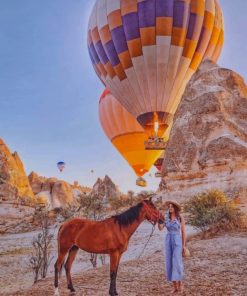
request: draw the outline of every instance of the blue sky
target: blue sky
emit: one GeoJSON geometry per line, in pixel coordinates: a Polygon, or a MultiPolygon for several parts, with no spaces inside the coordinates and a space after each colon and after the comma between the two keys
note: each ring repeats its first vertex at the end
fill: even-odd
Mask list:
{"type": "MultiPolygon", "coordinates": [[[[104,87],[95,74],[89,58],[86,45],[87,23],[94,0],[0,0],[0,136],[12,150],[18,151],[24,163],[27,173],[33,170],[40,174],[48,177],[53,176],[72,182],[77,179],[81,184],[91,186],[97,178],[108,174],[123,192],[132,189],[136,191],[140,190],[135,184],[135,175],[127,163],[122,158],[104,135],[98,119],[98,99],[104,87]],[[64,160],[67,164],[66,170],[62,174],[57,170],[56,163],[60,160],[64,160]],[[94,175],[89,172],[94,169],[94,175]]],[[[225,45],[219,63],[222,66],[235,70],[245,78],[247,77],[247,60],[245,56],[247,49],[246,33],[247,27],[247,1],[239,0],[220,0],[225,19],[225,45]]],[[[157,188],[159,180],[154,178],[146,177],[149,183],[148,190],[157,188]]]]}

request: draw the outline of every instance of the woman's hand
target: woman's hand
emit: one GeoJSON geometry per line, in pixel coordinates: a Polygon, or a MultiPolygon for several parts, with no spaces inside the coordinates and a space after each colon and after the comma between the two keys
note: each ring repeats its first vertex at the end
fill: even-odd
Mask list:
{"type": "Polygon", "coordinates": [[[158,228],[160,231],[164,229],[164,221],[160,220],[158,222],[158,228]]]}

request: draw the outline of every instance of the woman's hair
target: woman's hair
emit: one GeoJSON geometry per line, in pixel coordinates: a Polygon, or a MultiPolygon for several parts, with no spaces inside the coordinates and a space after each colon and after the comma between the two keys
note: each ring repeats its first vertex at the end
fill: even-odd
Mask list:
{"type": "MultiPolygon", "coordinates": [[[[178,219],[181,223],[182,218],[181,220],[181,217],[179,209],[175,204],[171,203],[173,207],[175,212],[176,218],[178,218],[178,219]]],[[[169,211],[169,219],[171,219],[171,214],[169,211]]]]}

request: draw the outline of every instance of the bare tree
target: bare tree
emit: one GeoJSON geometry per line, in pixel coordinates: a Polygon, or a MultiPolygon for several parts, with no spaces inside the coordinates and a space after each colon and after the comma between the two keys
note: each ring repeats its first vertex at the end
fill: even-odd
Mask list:
{"type": "Polygon", "coordinates": [[[127,194],[130,206],[133,206],[135,202],[135,195],[134,191],[130,190],[127,192],[127,194]]]}
{"type": "MultiPolygon", "coordinates": [[[[104,217],[103,212],[104,214],[104,205],[103,207],[101,196],[96,193],[90,193],[89,195],[85,196],[84,197],[83,201],[81,201],[84,208],[84,213],[87,218],[97,221],[102,219],[104,217]]],[[[98,254],[95,254],[91,253],[90,256],[90,261],[92,264],[95,269],[97,266],[97,262],[98,254]]],[[[101,258],[102,265],[105,264],[105,255],[103,254],[104,255],[100,255],[100,260],[101,258]]]]}
{"type": "Polygon", "coordinates": [[[41,278],[45,278],[47,274],[48,268],[52,259],[50,255],[51,244],[53,237],[52,233],[51,235],[49,229],[48,210],[44,209],[39,212],[39,216],[38,218],[40,222],[41,227],[41,231],[35,238],[34,236],[32,244],[33,248],[32,255],[29,260],[29,266],[32,270],[34,274],[34,283],[36,283],[40,276],[41,278]]]}

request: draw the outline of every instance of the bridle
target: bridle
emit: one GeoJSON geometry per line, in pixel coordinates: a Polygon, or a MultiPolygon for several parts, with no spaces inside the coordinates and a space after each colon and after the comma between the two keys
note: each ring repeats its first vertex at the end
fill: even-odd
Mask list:
{"type": "Polygon", "coordinates": [[[161,213],[156,209],[155,209],[147,204],[145,201],[142,201],[142,203],[144,207],[145,210],[150,218],[147,218],[147,220],[153,225],[154,225],[157,223],[153,221],[157,220],[156,221],[160,220],[164,220],[161,213]]]}

